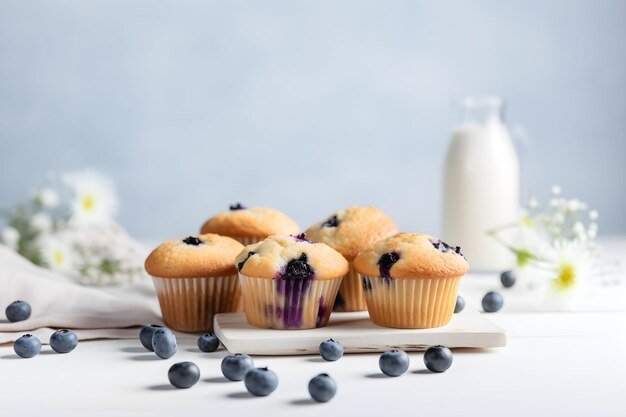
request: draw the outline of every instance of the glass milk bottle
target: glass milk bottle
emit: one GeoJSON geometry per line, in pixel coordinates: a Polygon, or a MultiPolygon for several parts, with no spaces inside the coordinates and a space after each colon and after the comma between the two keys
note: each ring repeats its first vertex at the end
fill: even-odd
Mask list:
{"type": "Polygon", "coordinates": [[[444,182],[443,234],[445,242],[454,245],[460,245],[464,254],[474,271],[497,271],[509,269],[515,264],[513,254],[486,233],[490,230],[515,221],[518,215],[520,192],[520,169],[519,162],[511,136],[503,121],[503,100],[497,97],[468,97],[458,102],[461,117],[458,125],[454,128],[445,163],[444,182]]]}

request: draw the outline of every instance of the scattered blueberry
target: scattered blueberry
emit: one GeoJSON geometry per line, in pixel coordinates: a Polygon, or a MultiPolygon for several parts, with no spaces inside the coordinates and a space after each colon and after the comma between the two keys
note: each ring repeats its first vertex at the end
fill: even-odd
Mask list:
{"type": "Polygon", "coordinates": [[[229,209],[232,211],[245,209],[247,208],[240,203],[238,202],[234,204],[229,206],[229,209]]]}
{"type": "Polygon", "coordinates": [[[439,346],[432,346],[427,349],[424,355],[424,362],[427,368],[432,372],[440,373],[445,371],[451,366],[453,359],[452,353],[450,349],[446,347],[437,345],[439,346]]]}
{"type": "Polygon", "coordinates": [[[41,342],[39,338],[30,334],[26,334],[18,338],[14,343],[14,350],[17,355],[23,358],[30,358],[36,356],[41,350],[41,342]]]}
{"type": "Polygon", "coordinates": [[[308,263],[308,258],[306,253],[302,253],[299,258],[290,260],[286,266],[284,273],[281,275],[286,278],[297,279],[310,279],[314,273],[311,267],[308,263]]]}
{"type": "Polygon", "coordinates": [[[337,227],[339,223],[339,221],[337,215],[334,215],[330,217],[322,224],[322,227],[337,227]]]}
{"type": "Polygon", "coordinates": [[[466,304],[464,299],[462,296],[458,295],[456,301],[454,312],[456,315],[456,313],[460,313],[465,307],[466,304]]]}
{"type": "Polygon", "coordinates": [[[168,372],[168,379],[172,385],[178,388],[189,388],[196,384],[200,377],[200,369],[194,362],[179,362],[171,366],[168,372]]]}
{"type": "Polygon", "coordinates": [[[391,267],[400,259],[400,255],[396,252],[389,252],[391,253],[386,253],[381,256],[378,262],[379,270],[381,277],[387,278],[391,278],[390,271],[391,267]]]}
{"type": "Polygon", "coordinates": [[[58,353],[69,353],[77,347],[78,343],[78,338],[75,332],[67,329],[61,329],[54,332],[51,336],[49,342],[50,345],[53,350],[58,353]]]}
{"type": "Polygon", "coordinates": [[[266,367],[264,368],[255,368],[251,369],[245,374],[244,381],[247,390],[252,394],[256,396],[266,396],[272,393],[278,387],[278,376],[266,367]]]}
{"type": "Polygon", "coordinates": [[[221,370],[224,376],[230,380],[235,381],[239,381],[243,380],[246,373],[248,371],[254,367],[254,363],[251,357],[245,354],[236,354],[227,356],[222,360],[221,365],[221,370]]]}
{"type": "Polygon", "coordinates": [[[199,238],[191,236],[188,237],[182,240],[185,244],[190,245],[197,246],[203,243],[199,238]]]}
{"type": "Polygon", "coordinates": [[[482,298],[482,306],[485,312],[490,313],[499,311],[503,305],[503,299],[502,295],[497,292],[489,292],[482,298]]]}
{"type": "Polygon", "coordinates": [[[322,402],[326,402],[333,398],[337,391],[337,385],[334,379],[327,374],[323,373],[316,376],[309,381],[308,388],[309,392],[311,396],[315,401],[322,402]]]}
{"type": "Polygon", "coordinates": [[[392,377],[396,377],[401,375],[405,373],[409,366],[410,360],[408,355],[404,351],[396,350],[388,350],[381,355],[379,359],[379,366],[382,372],[386,375],[392,377]]]}
{"type": "Polygon", "coordinates": [[[155,331],[152,340],[152,346],[154,351],[157,356],[163,359],[167,359],[171,357],[176,353],[177,349],[177,344],[175,335],[168,329],[164,328],[160,328],[155,331]]]}
{"type": "Polygon", "coordinates": [[[330,339],[321,343],[319,347],[319,351],[322,358],[327,361],[335,361],[342,357],[344,350],[343,346],[338,342],[332,339],[330,339]]]}
{"type": "Polygon", "coordinates": [[[139,334],[139,338],[142,345],[147,349],[154,352],[152,345],[152,338],[156,330],[163,328],[162,326],[154,324],[150,324],[152,325],[147,325],[142,328],[139,334]]]}
{"type": "Polygon", "coordinates": [[[513,286],[516,282],[516,277],[514,273],[515,272],[508,270],[510,271],[505,271],[501,273],[500,279],[502,284],[505,288],[509,288],[513,286]]]}
{"type": "Polygon", "coordinates": [[[32,311],[31,307],[26,301],[15,301],[8,306],[5,311],[7,319],[12,322],[17,322],[27,320],[30,316],[32,311]]]}
{"type": "Polygon", "coordinates": [[[199,349],[204,352],[214,352],[218,349],[220,342],[218,338],[214,334],[209,332],[209,333],[204,334],[199,337],[197,343],[199,349]]]}

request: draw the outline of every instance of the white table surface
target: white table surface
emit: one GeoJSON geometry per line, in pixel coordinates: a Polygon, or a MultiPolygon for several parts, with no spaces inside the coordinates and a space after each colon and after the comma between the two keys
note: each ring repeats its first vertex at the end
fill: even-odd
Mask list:
{"type": "MultiPolygon", "coordinates": [[[[379,371],[377,354],[350,354],[331,364],[315,356],[285,357],[254,357],[257,366],[268,366],[279,375],[279,388],[270,397],[258,398],[248,395],[242,382],[226,382],[220,371],[220,360],[228,352],[200,353],[195,344],[195,339],[179,338],[179,351],[172,359],[162,360],[142,348],[138,340],[114,340],[82,342],[74,352],[64,355],[55,354],[47,345],[35,359],[21,359],[14,354],[11,346],[0,347],[0,416],[174,416],[334,416],[338,415],[381,416],[454,416],[626,416],[626,308],[624,286],[607,288],[594,292],[593,303],[584,303],[573,311],[545,312],[538,307],[524,304],[523,291],[505,291],[505,309],[488,317],[507,331],[508,347],[488,350],[455,350],[453,367],[441,375],[426,372],[421,353],[410,353],[411,365],[408,373],[398,378],[385,378],[379,371]],[[168,384],[167,371],[174,362],[191,360],[200,367],[202,375],[198,385],[186,390],[175,389],[168,384]],[[329,403],[319,404],[311,402],[307,390],[308,379],[321,372],[328,372],[338,383],[338,395],[329,403]]],[[[468,309],[476,308],[485,290],[498,288],[496,275],[467,277],[461,289],[468,302],[468,309]]],[[[612,254],[626,250],[626,238],[610,241],[612,254]]]]}

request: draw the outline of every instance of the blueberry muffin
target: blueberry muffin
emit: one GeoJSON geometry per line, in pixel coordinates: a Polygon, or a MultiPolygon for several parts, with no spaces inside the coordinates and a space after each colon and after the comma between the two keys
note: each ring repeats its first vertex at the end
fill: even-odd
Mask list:
{"type": "Polygon", "coordinates": [[[216,313],[236,311],[239,307],[241,300],[236,268],[234,264],[235,258],[244,247],[241,243],[233,239],[215,234],[203,234],[165,242],[152,251],[145,262],[145,269],[153,278],[165,323],[175,330],[191,332],[210,331],[213,327],[213,317],[216,313]]]}
{"type": "Polygon", "coordinates": [[[348,262],[336,251],[323,243],[311,243],[303,234],[298,236],[284,235],[271,236],[260,242],[247,246],[236,258],[236,264],[239,274],[244,303],[244,310],[248,321],[251,325],[263,328],[284,329],[307,329],[321,327],[327,324],[342,279],[349,269],[348,262]]]}
{"type": "Polygon", "coordinates": [[[457,288],[461,278],[469,269],[469,264],[462,255],[460,247],[451,246],[427,234],[415,234],[399,233],[375,244],[358,255],[353,262],[356,270],[361,276],[369,314],[373,322],[381,326],[399,328],[432,328],[446,325],[451,319],[456,304],[457,288]]]}
{"type": "Polygon", "coordinates": [[[277,234],[291,234],[295,235],[299,233],[299,226],[289,217],[277,210],[269,208],[247,208],[239,203],[230,206],[230,210],[219,214],[207,220],[203,225],[201,229],[201,233],[215,233],[223,236],[227,236],[237,240],[246,245],[258,242],[269,236],[277,234]]]}
{"type": "Polygon", "coordinates": [[[353,268],[353,260],[360,252],[380,240],[397,233],[397,225],[379,209],[372,207],[361,207],[353,206],[345,210],[337,211],[324,220],[308,228],[306,234],[310,241],[325,243],[343,255],[350,263],[350,269],[341,284],[334,307],[334,311],[361,311],[367,308],[360,277],[353,268]]]}

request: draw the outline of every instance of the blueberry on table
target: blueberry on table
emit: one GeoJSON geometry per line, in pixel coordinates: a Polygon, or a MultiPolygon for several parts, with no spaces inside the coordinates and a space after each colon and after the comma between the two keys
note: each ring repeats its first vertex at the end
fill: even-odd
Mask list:
{"type": "Polygon", "coordinates": [[[456,313],[460,313],[465,307],[466,304],[464,299],[462,296],[458,295],[456,301],[454,312],[456,315],[456,313]]]}
{"type": "Polygon", "coordinates": [[[424,355],[424,362],[427,368],[432,372],[440,373],[445,371],[451,366],[453,359],[452,353],[450,349],[446,347],[437,345],[439,346],[432,346],[427,349],[424,355]]]}
{"type": "Polygon", "coordinates": [[[514,273],[515,272],[508,270],[510,271],[505,271],[501,273],[500,279],[503,286],[503,287],[508,288],[512,287],[516,282],[516,277],[514,273]]]}
{"type": "Polygon", "coordinates": [[[252,394],[256,396],[266,396],[272,393],[278,387],[278,376],[266,367],[264,368],[255,368],[251,369],[245,374],[244,381],[247,390],[252,394]]]}
{"type": "Polygon", "coordinates": [[[178,388],[189,388],[196,384],[200,377],[200,369],[194,362],[180,362],[171,366],[168,372],[168,379],[172,385],[178,388]]]}
{"type": "Polygon", "coordinates": [[[211,332],[201,335],[198,339],[197,344],[199,349],[203,352],[215,352],[218,348],[220,343],[219,339],[212,333],[211,332]]]}
{"type": "Polygon", "coordinates": [[[168,329],[164,328],[156,330],[152,338],[152,346],[154,351],[157,356],[163,359],[167,359],[171,357],[176,353],[177,349],[177,344],[175,335],[168,329]]]}
{"type": "Polygon", "coordinates": [[[14,342],[14,350],[17,355],[23,358],[30,358],[36,356],[41,350],[42,345],[40,339],[33,335],[29,334],[25,334],[19,338],[14,342]]]}
{"type": "Polygon", "coordinates": [[[482,298],[482,306],[485,312],[490,313],[499,311],[503,305],[503,299],[502,295],[497,292],[489,292],[482,298]]]}
{"type": "Polygon", "coordinates": [[[147,325],[142,328],[139,334],[139,338],[141,343],[144,347],[150,351],[154,351],[152,344],[152,338],[156,330],[164,328],[162,326],[154,324],[150,324],[152,325],[147,325]]]}
{"type": "Polygon", "coordinates": [[[78,338],[75,332],[67,329],[61,329],[54,332],[51,336],[49,342],[50,345],[53,350],[58,353],[69,353],[77,347],[78,343],[78,338]]]}
{"type": "Polygon", "coordinates": [[[5,311],[7,319],[12,322],[17,322],[27,320],[30,316],[32,311],[31,307],[27,302],[18,300],[19,301],[15,301],[8,306],[5,311]]]}
{"type": "Polygon", "coordinates": [[[397,350],[388,350],[381,355],[379,359],[379,366],[382,372],[386,375],[392,377],[396,377],[401,375],[405,373],[408,369],[410,362],[409,356],[403,351],[397,350]]]}
{"type": "Polygon", "coordinates": [[[334,379],[327,374],[323,373],[316,376],[310,380],[308,386],[308,390],[311,396],[315,401],[320,402],[326,402],[333,398],[337,391],[337,385],[334,379]]]}
{"type": "Polygon", "coordinates": [[[325,341],[320,344],[319,349],[320,354],[323,359],[327,361],[335,361],[342,357],[344,350],[343,346],[338,342],[332,339],[330,339],[325,341]]]}
{"type": "Polygon", "coordinates": [[[239,381],[243,380],[246,374],[250,369],[254,368],[254,363],[252,359],[249,355],[243,354],[236,354],[227,356],[222,360],[221,365],[221,370],[224,376],[228,379],[234,381],[239,381]]]}

